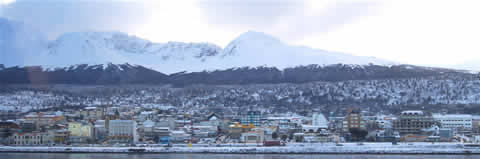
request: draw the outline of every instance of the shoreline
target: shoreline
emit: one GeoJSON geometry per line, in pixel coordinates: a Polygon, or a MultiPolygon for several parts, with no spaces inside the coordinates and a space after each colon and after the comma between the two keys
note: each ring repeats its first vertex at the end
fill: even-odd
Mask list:
{"type": "Polygon", "coordinates": [[[30,147],[0,146],[0,153],[121,153],[144,154],[184,153],[198,153],[221,154],[333,154],[370,154],[379,155],[383,154],[388,155],[402,154],[417,155],[480,155],[480,147],[470,147],[466,148],[463,144],[445,143],[427,144],[429,143],[403,144],[396,145],[379,143],[368,143],[364,145],[357,145],[353,143],[347,143],[342,146],[337,146],[334,144],[305,144],[291,145],[276,147],[30,147]]]}

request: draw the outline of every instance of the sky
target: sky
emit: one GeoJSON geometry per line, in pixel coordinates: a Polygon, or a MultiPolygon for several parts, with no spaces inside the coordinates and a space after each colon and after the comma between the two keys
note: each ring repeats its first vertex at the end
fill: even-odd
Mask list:
{"type": "Polygon", "coordinates": [[[91,31],[120,31],[156,42],[178,41],[187,42],[211,42],[223,47],[240,34],[250,30],[262,32],[278,38],[287,43],[362,56],[372,56],[401,63],[430,66],[466,68],[480,70],[480,46],[477,41],[480,36],[480,22],[478,18],[480,1],[475,0],[315,0],[0,0],[0,17],[21,21],[46,33],[51,40],[66,32],[91,31]]]}

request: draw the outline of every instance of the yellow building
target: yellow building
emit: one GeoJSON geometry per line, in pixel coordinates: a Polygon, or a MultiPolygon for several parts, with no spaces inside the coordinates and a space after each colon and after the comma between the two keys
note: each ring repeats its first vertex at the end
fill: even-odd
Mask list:
{"type": "Polygon", "coordinates": [[[92,129],[91,125],[84,124],[77,122],[70,122],[68,128],[69,133],[70,131],[70,136],[81,137],[91,137],[92,133],[92,129]]]}

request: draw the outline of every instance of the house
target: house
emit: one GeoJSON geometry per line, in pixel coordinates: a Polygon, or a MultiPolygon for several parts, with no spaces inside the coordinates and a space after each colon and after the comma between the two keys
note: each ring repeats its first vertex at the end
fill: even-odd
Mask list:
{"type": "Polygon", "coordinates": [[[212,126],[216,128],[217,129],[221,129],[223,124],[223,120],[221,116],[216,114],[217,113],[210,113],[207,117],[205,121],[200,122],[200,125],[205,126],[212,126]]]}

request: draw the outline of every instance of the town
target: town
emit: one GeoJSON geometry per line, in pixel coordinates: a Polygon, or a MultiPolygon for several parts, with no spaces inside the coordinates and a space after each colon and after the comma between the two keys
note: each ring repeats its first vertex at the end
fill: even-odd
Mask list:
{"type": "Polygon", "coordinates": [[[270,113],[264,110],[251,107],[235,113],[227,113],[211,111],[192,111],[179,109],[173,106],[131,107],[115,107],[108,105],[97,107],[67,108],[61,110],[49,111],[32,111],[22,115],[3,113],[0,125],[0,143],[7,146],[111,146],[115,147],[130,146],[190,146],[194,145],[213,146],[229,146],[240,145],[263,146],[283,146],[287,144],[302,143],[335,143],[339,146],[346,142],[356,142],[360,144],[367,142],[390,142],[394,144],[401,142],[431,142],[474,143],[480,142],[480,115],[436,113],[422,110],[405,110],[397,114],[384,114],[366,111],[359,108],[350,108],[342,115],[333,116],[312,110],[302,115],[293,112],[277,113],[270,113]]]}

